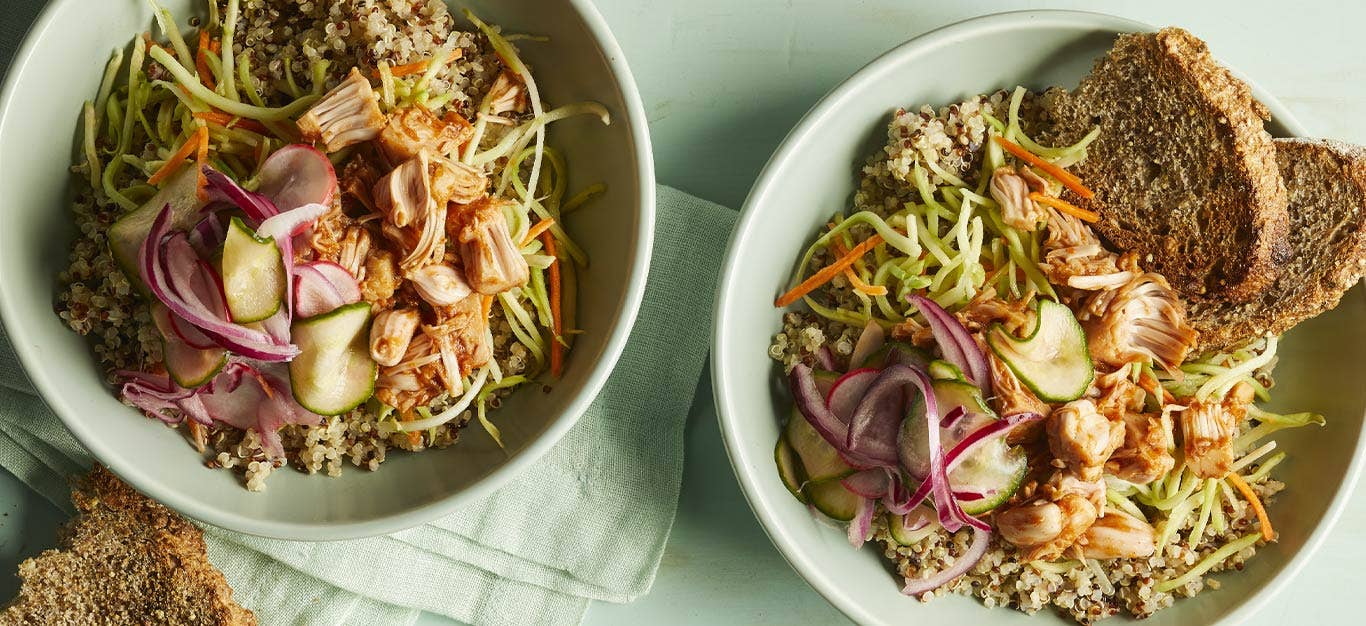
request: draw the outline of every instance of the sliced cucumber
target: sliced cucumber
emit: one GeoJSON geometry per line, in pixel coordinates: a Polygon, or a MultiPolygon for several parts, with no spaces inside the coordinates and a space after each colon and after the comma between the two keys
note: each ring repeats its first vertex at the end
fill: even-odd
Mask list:
{"type": "Polygon", "coordinates": [[[810,503],[822,513],[838,521],[851,521],[856,514],[860,499],[859,496],[847,490],[838,479],[808,484],[806,490],[810,503]]]}
{"type": "Polygon", "coordinates": [[[982,495],[980,499],[958,499],[963,511],[971,515],[979,515],[995,508],[1008,501],[1024,480],[1028,470],[1027,455],[1022,447],[1008,445],[1003,437],[997,437],[980,445],[949,474],[949,482],[957,493],[972,492],[982,495]]]}
{"type": "Polygon", "coordinates": [[[275,314],[282,305],[285,296],[286,276],[280,249],[272,237],[260,238],[238,218],[234,217],[229,225],[223,247],[222,272],[226,301],[233,321],[237,323],[248,323],[263,320],[275,314]]]}
{"type": "Polygon", "coordinates": [[[1017,377],[1041,399],[1048,402],[1067,402],[1081,397],[1090,385],[1094,376],[1094,369],[1089,355],[1086,337],[1083,330],[1068,307],[1052,300],[1041,299],[1038,308],[1038,320],[1033,332],[1028,338],[1019,339],[1011,335],[999,324],[994,324],[987,333],[987,342],[993,352],[1003,360],[1017,377]]]}
{"type": "Polygon", "coordinates": [[[157,303],[152,308],[152,316],[155,324],[162,336],[163,358],[167,373],[176,384],[187,389],[196,388],[208,382],[226,365],[227,350],[217,347],[202,349],[196,348],[188,344],[176,334],[172,325],[171,314],[164,305],[157,303]]]}
{"type": "Polygon", "coordinates": [[[779,475],[784,485],[793,496],[803,503],[807,501],[802,489],[803,482],[804,482],[796,455],[787,441],[785,436],[780,434],[775,447],[774,455],[779,475]]]}
{"type": "MultiPolygon", "coordinates": [[[[970,383],[954,380],[937,380],[932,383],[939,413],[935,417],[936,423],[942,424],[945,418],[957,408],[961,406],[966,413],[947,428],[940,428],[940,443],[945,452],[949,451],[968,435],[983,425],[998,418],[986,404],[979,389],[970,383]]],[[[924,398],[917,396],[911,407],[910,417],[903,421],[901,434],[899,440],[901,461],[907,471],[916,479],[923,479],[929,472],[927,430],[920,416],[924,416],[924,398]]]]}
{"type": "Polygon", "coordinates": [[[808,481],[819,482],[842,479],[856,471],[844,461],[835,450],[806,419],[799,410],[794,407],[788,420],[785,431],[785,438],[800,461],[802,472],[808,481]]]}
{"type": "MultiPolygon", "coordinates": [[[[969,514],[976,515],[993,509],[1010,498],[1022,482],[1027,471],[1027,459],[1023,448],[1009,446],[1002,436],[977,445],[948,475],[949,484],[956,493],[974,493],[981,497],[959,500],[960,507],[969,514]]],[[[941,425],[946,416],[961,406],[965,413],[945,428],[940,429],[941,448],[947,453],[971,434],[999,418],[988,408],[978,388],[963,380],[937,380],[932,383],[939,413],[935,418],[941,425]]],[[[911,414],[903,423],[899,439],[901,461],[905,469],[915,478],[923,480],[929,474],[927,431],[923,398],[918,398],[913,404],[911,414]]]]}
{"type": "Polygon", "coordinates": [[[927,369],[931,377],[936,380],[954,380],[965,381],[966,378],[960,368],[953,364],[947,361],[938,359],[930,362],[927,369]]]}
{"type": "Polygon", "coordinates": [[[140,207],[122,216],[110,226],[107,235],[111,253],[132,284],[145,291],[138,268],[138,254],[150,231],[153,222],[165,206],[169,204],[171,208],[169,230],[183,230],[192,226],[200,219],[199,210],[203,205],[198,196],[196,167],[185,167],[171,177],[155,195],[140,207]]]}
{"type": "Polygon", "coordinates": [[[889,341],[869,356],[859,367],[870,367],[880,369],[894,363],[900,363],[912,366],[925,367],[934,359],[927,351],[908,343],[897,341],[889,341]]]}
{"type": "Polygon", "coordinates": [[[903,523],[903,516],[895,515],[888,513],[885,519],[890,534],[894,541],[903,546],[912,546],[919,543],[942,528],[933,516],[928,524],[917,530],[908,530],[903,523]]]}
{"type": "Polygon", "coordinates": [[[295,322],[291,330],[292,338],[302,351],[289,365],[292,390],[298,403],[318,415],[335,415],[348,412],[372,396],[378,367],[369,354],[368,339],[370,305],[364,301],[340,307],[330,312],[295,322]]]}

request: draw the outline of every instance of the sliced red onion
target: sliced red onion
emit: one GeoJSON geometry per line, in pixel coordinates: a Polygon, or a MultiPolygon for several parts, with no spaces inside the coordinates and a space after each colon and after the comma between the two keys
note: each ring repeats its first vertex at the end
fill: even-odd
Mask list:
{"type": "Polygon", "coordinates": [[[294,285],[294,308],[297,315],[302,318],[307,318],[334,310],[348,303],[346,299],[326,277],[314,267],[307,265],[301,265],[295,268],[294,285]]]}
{"type": "Polygon", "coordinates": [[[307,264],[326,278],[341,296],[346,304],[360,301],[362,297],[358,280],[347,269],[336,263],[328,261],[315,261],[307,264]]]}
{"type": "Polygon", "coordinates": [[[838,370],[833,353],[828,346],[823,346],[816,351],[815,355],[818,362],[824,370],[833,372],[838,370]]]}
{"type": "Polygon", "coordinates": [[[858,469],[865,469],[878,466],[883,464],[849,450],[846,445],[848,425],[837,416],[826,404],[818,389],[810,366],[799,363],[789,372],[789,383],[797,408],[818,433],[837,450],[846,462],[858,469]]]}
{"type": "Polygon", "coordinates": [[[889,468],[883,467],[878,467],[857,472],[848,476],[841,480],[841,484],[848,490],[862,497],[872,499],[880,499],[887,496],[892,486],[891,474],[889,468]]]}
{"type": "MultiPolygon", "coordinates": [[[[294,276],[295,261],[294,256],[294,238],[314,224],[316,220],[329,210],[328,206],[320,204],[309,204],[279,213],[261,222],[255,231],[258,237],[272,237],[280,251],[285,277],[294,276]]],[[[292,321],[294,313],[293,309],[294,297],[294,281],[287,278],[284,297],[285,322],[292,321]]]]}
{"type": "Polygon", "coordinates": [[[954,490],[953,493],[956,500],[966,502],[977,501],[985,498],[986,494],[977,491],[961,490],[954,490]]]}
{"type": "Polygon", "coordinates": [[[1043,419],[1042,415],[1032,412],[1018,412],[992,421],[974,431],[962,439],[947,453],[945,460],[947,472],[951,472],[968,457],[975,448],[991,440],[1004,436],[1019,425],[1026,423],[1043,419]]]}
{"type": "Polygon", "coordinates": [[[948,414],[946,414],[940,422],[940,427],[944,429],[952,428],[954,424],[966,414],[966,408],[960,405],[950,410],[948,414]]]}
{"type": "Polygon", "coordinates": [[[905,533],[914,532],[924,529],[932,523],[932,512],[922,507],[917,507],[916,509],[899,514],[893,522],[901,524],[900,532],[905,533]]]}
{"type": "Polygon", "coordinates": [[[954,317],[933,301],[922,296],[911,294],[907,298],[926,318],[932,332],[946,359],[961,370],[970,382],[982,389],[985,395],[990,396],[992,392],[990,373],[987,361],[980,347],[964,327],[954,317]]]}
{"type": "Polygon", "coordinates": [[[892,466],[898,463],[897,445],[898,431],[905,414],[906,403],[904,389],[908,383],[904,371],[911,369],[900,365],[893,368],[887,368],[869,385],[850,418],[846,444],[849,449],[892,466]]]}
{"type": "Polygon", "coordinates": [[[879,323],[870,320],[865,326],[851,353],[849,362],[851,368],[861,366],[878,350],[885,344],[886,333],[879,323]]]}
{"type": "Polygon", "coordinates": [[[337,180],[334,168],[327,157],[311,146],[304,144],[291,144],[278,149],[269,156],[261,166],[259,174],[260,181],[259,192],[271,199],[280,210],[285,211],[308,204],[318,204],[329,205],[337,188],[337,180]]]}
{"type": "Polygon", "coordinates": [[[242,210],[255,225],[280,212],[278,208],[267,196],[246,190],[226,175],[209,166],[204,166],[203,169],[211,201],[206,205],[205,210],[211,210],[217,202],[226,202],[242,210]]]}
{"type": "Polygon", "coordinates": [[[892,483],[887,494],[883,499],[884,508],[894,515],[904,515],[910,512],[914,507],[909,506],[911,493],[908,489],[901,473],[892,468],[892,483]]]}
{"type": "MultiPolygon", "coordinates": [[[[917,506],[932,493],[941,524],[950,532],[954,532],[966,524],[990,529],[987,524],[964,513],[952,496],[948,482],[944,455],[940,440],[939,427],[935,420],[925,419],[929,452],[930,474],[911,497],[908,506],[917,506]]],[[[901,386],[914,385],[922,395],[925,416],[939,415],[938,404],[932,389],[930,379],[924,372],[904,365],[897,364],[887,367],[878,383],[897,381],[901,386]]]]}
{"type": "Polygon", "coordinates": [[[210,213],[198,222],[188,235],[190,242],[201,256],[209,256],[223,243],[226,233],[217,214],[210,213]]]}
{"type": "Polygon", "coordinates": [[[955,559],[953,565],[927,578],[921,579],[915,579],[907,578],[906,583],[901,593],[912,596],[918,596],[950,583],[971,570],[982,558],[987,552],[990,541],[990,532],[986,529],[974,527],[972,540],[966,552],[955,559]]]}
{"type": "Polygon", "coordinates": [[[280,343],[264,332],[254,331],[232,323],[215,313],[196,293],[194,282],[203,280],[200,261],[182,232],[168,239],[170,208],[169,203],[158,215],[140,252],[139,269],[144,282],[158,299],[177,315],[200,329],[222,346],[246,357],[267,361],[289,360],[299,353],[297,346],[280,343]],[[184,284],[174,285],[169,281],[172,275],[184,284]]]}
{"type": "Polygon", "coordinates": [[[872,522],[875,511],[876,500],[860,497],[855,515],[848,528],[848,538],[851,545],[855,548],[859,548],[872,537],[872,522]]]}

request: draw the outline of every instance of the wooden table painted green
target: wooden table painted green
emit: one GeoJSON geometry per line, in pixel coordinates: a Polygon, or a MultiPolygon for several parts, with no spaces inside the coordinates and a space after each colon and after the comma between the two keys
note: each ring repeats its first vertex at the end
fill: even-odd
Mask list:
{"type": "MultiPolygon", "coordinates": [[[[1216,54],[1284,100],[1312,133],[1366,144],[1366,80],[1366,56],[1360,45],[1359,26],[1366,18],[1366,4],[1344,1],[1291,9],[1283,2],[1112,1],[1107,3],[1065,2],[918,2],[891,0],[598,0],[599,7],[617,34],[640,84],[651,126],[660,181],[723,204],[738,208],[760,168],[790,127],[826,91],[879,53],[928,30],[976,15],[1023,8],[1093,8],[1153,23],[1183,25],[1208,41],[1216,54]]],[[[630,605],[595,604],[588,612],[586,624],[825,624],[845,621],[787,566],[754,519],[737,486],[719,438],[710,385],[703,377],[688,421],[687,462],[678,518],[652,594],[630,605]]],[[[1254,623],[1346,623],[1350,594],[1356,593],[1366,555],[1366,492],[1357,493],[1332,536],[1302,574],[1254,623]]],[[[0,596],[8,597],[15,586],[15,562],[52,544],[58,513],[6,473],[0,471],[0,596]]],[[[5,19],[21,19],[32,12],[9,12],[5,19]]],[[[7,3],[38,5],[41,1],[3,0],[7,3]]],[[[433,617],[422,624],[450,623],[433,617]]]]}

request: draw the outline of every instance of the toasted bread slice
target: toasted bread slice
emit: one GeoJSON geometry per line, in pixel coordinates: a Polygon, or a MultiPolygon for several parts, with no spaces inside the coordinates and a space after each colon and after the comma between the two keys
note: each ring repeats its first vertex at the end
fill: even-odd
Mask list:
{"type": "Polygon", "coordinates": [[[221,573],[208,562],[202,532],[177,514],[139,494],[99,465],[77,487],[72,499],[81,515],[62,531],[62,550],[50,550],[19,565],[22,586],[16,599],[0,613],[0,625],[164,624],[244,626],[257,624],[254,613],[232,602],[232,591],[221,573]]]}
{"type": "Polygon", "coordinates": [[[1184,298],[1242,302],[1255,298],[1274,281],[1279,263],[1284,261],[1288,221],[1286,192],[1277,169],[1272,139],[1262,126],[1269,115],[1246,85],[1213,59],[1204,43],[1183,29],[1167,28],[1155,33],[1123,34],[1074,91],[1047,100],[1045,113],[1052,128],[1042,128],[1042,137],[1059,145],[1073,143],[1099,124],[1102,134],[1089,148],[1087,158],[1074,169],[1096,196],[1090,201],[1074,199],[1102,216],[1096,230],[1116,248],[1137,252],[1145,268],[1161,272],[1184,298]]]}
{"type": "Polygon", "coordinates": [[[1201,350],[1221,350],[1265,334],[1281,334],[1300,322],[1335,307],[1344,293],[1366,275],[1366,148],[1326,140],[1276,139],[1275,144],[1280,171],[1289,192],[1289,242],[1292,253],[1278,279],[1262,295],[1250,302],[1239,304],[1217,301],[1195,301],[1188,305],[1188,321],[1199,331],[1201,350]]]}

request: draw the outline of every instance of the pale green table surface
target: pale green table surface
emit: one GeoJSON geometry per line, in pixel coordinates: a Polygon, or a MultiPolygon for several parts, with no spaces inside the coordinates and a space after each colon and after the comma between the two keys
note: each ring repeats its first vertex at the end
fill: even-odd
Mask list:
{"type": "MultiPolygon", "coordinates": [[[[1359,33],[1366,18],[1366,3],[1341,1],[1294,7],[1284,2],[1183,1],[1039,2],[837,0],[597,0],[624,49],[642,91],[653,136],[659,181],[737,209],[769,155],[797,119],[830,88],[880,53],[922,32],[976,15],[1023,8],[1081,8],[1108,12],[1160,25],[1182,25],[1208,41],[1216,54],[1286,102],[1311,133],[1366,144],[1366,52],[1359,33]]],[[[789,568],[758,525],[738,489],[720,441],[709,382],[704,375],[688,421],[687,460],[679,515],[652,593],[630,605],[594,604],[585,624],[826,624],[846,621],[789,568]]],[[[1299,577],[1253,624],[1359,624],[1352,610],[1366,560],[1366,490],[1354,496],[1335,531],[1299,577]]],[[[0,472],[0,598],[13,593],[15,562],[53,544],[53,527],[61,520],[56,511],[4,472],[0,472]]],[[[4,20],[29,20],[42,0],[2,0],[4,20]]],[[[422,624],[450,623],[432,618],[422,624]]]]}

